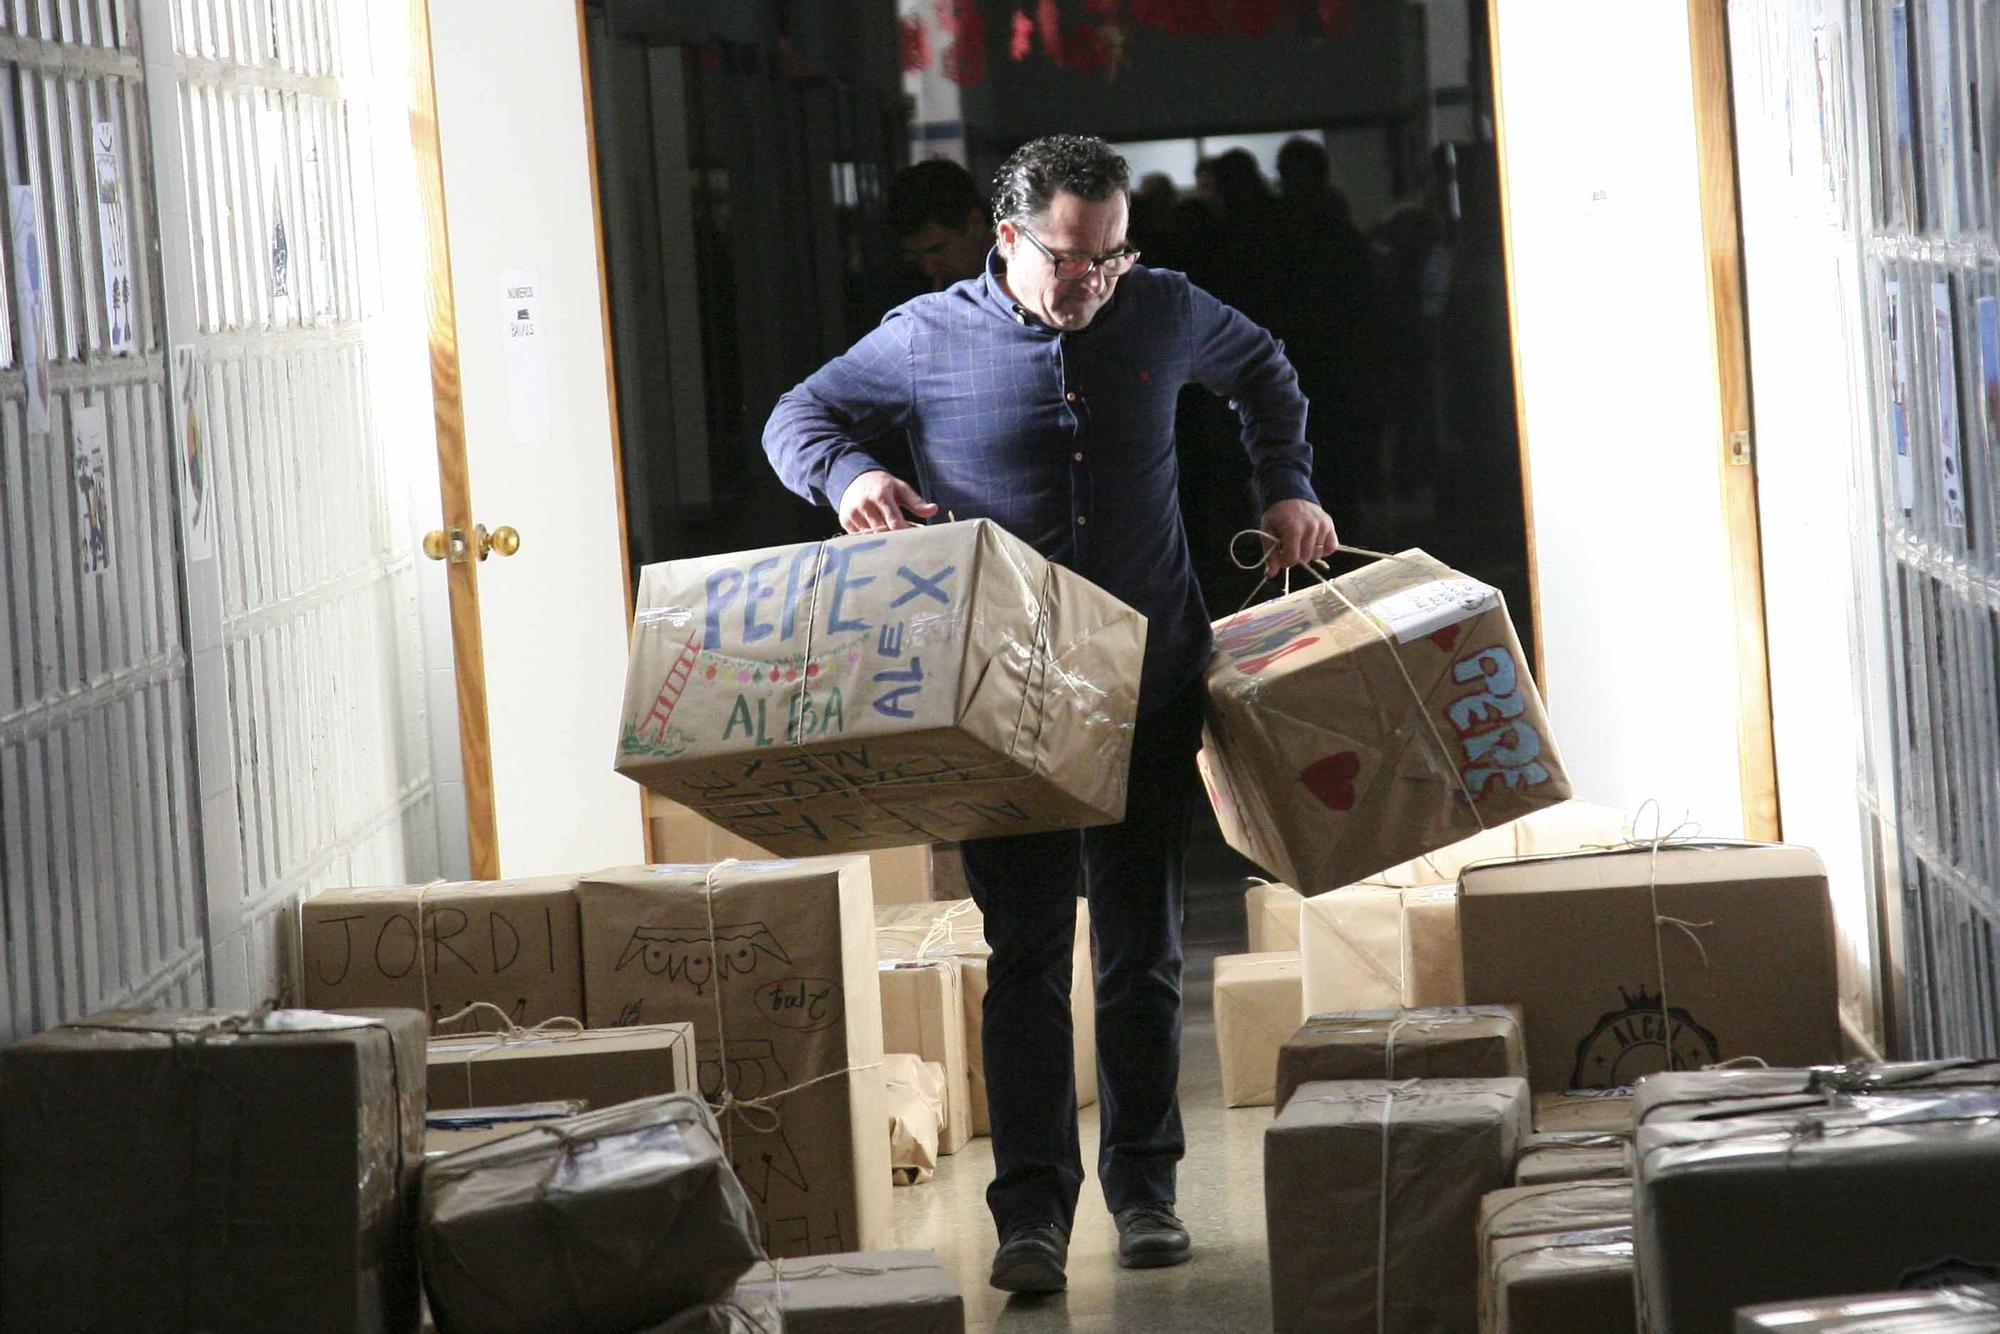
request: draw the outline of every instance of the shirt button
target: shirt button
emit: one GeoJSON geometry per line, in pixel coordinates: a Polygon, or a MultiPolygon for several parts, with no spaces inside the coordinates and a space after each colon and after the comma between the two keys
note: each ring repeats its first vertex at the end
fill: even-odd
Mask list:
{"type": "Polygon", "coordinates": [[[1084,453],[1078,452],[1073,454],[1073,461],[1077,463],[1082,463],[1084,460],[1084,453]]]}
{"type": "Polygon", "coordinates": [[[1073,403],[1077,401],[1078,395],[1073,391],[1065,393],[1065,401],[1073,403]]]}
{"type": "Polygon", "coordinates": [[[1078,515],[1075,522],[1079,525],[1084,525],[1087,521],[1087,516],[1083,515],[1078,515]]]}

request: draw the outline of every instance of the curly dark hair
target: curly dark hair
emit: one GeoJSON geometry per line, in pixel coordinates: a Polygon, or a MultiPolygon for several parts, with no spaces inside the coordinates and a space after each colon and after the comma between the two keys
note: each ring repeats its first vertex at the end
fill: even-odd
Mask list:
{"type": "Polygon", "coordinates": [[[1001,221],[1026,222],[1042,215],[1057,192],[1067,192],[1089,201],[1102,201],[1120,193],[1130,195],[1130,172],[1126,161],[1106,141],[1094,136],[1058,134],[1032,140],[1011,153],[994,177],[993,215],[996,225],[1001,221]]]}

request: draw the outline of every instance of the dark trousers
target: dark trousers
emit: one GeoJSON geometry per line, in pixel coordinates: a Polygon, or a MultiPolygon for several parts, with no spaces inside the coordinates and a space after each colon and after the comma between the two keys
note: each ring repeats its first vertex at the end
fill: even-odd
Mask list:
{"type": "Polygon", "coordinates": [[[1135,1204],[1174,1202],[1176,1165],[1185,1152],[1178,1094],[1182,1018],[1182,944],[1185,845],[1200,786],[1193,759],[1200,743],[1203,683],[1199,680],[1135,727],[1126,820],[1117,825],[965,842],[961,848],[970,888],[983,913],[991,955],[983,1018],[983,1047],[996,1173],[987,1198],[1001,1235],[1023,1222],[1050,1221],[1071,1225],[1082,1183],[1070,998],[1079,868],[1095,938],[1096,1031],[1101,1133],[1097,1177],[1112,1212],[1135,1204]]]}

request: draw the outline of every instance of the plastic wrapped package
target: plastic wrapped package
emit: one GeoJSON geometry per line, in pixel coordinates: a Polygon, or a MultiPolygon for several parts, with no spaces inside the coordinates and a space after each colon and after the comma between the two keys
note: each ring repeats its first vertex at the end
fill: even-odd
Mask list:
{"type": "Polygon", "coordinates": [[[1519,1014],[1503,1006],[1468,1007],[1393,1009],[1312,1015],[1280,1046],[1276,1064],[1276,1105],[1282,1109],[1297,1088],[1311,1081],[1422,1078],[1506,1078],[1526,1075],[1519,1014]]]}
{"type": "Polygon", "coordinates": [[[933,1251],[883,1251],[825,1256],[806,1261],[782,1261],[754,1266],[727,1298],[644,1334],[963,1334],[965,1322],[962,1294],[933,1251]]]}
{"type": "Polygon", "coordinates": [[[1481,1202],[1477,1233],[1481,1264],[1479,1304],[1481,1334],[1624,1334],[1636,1327],[1632,1239],[1633,1191],[1630,1183],[1581,1182],[1520,1187],[1493,1192],[1481,1202]]]}
{"type": "Polygon", "coordinates": [[[1525,1080],[1511,1079],[1320,1082],[1301,1087],[1265,1134],[1265,1192],[1274,1325],[1277,1330],[1375,1334],[1385,1328],[1412,1334],[1460,1334],[1476,1320],[1477,1263],[1471,1240],[1482,1197],[1504,1185],[1519,1142],[1527,1134],[1528,1094],[1525,1080]]]}
{"type": "Polygon", "coordinates": [[[0,1052],[0,1326],[10,1330],[115,1329],[124,1334],[177,1334],[192,1329],[293,1334],[400,1334],[417,1328],[419,1302],[412,1229],[414,1190],[423,1156],[423,1015],[391,1008],[359,1015],[290,1010],[250,1013],[113,1011],[39,1033],[0,1052]]]}
{"type": "Polygon", "coordinates": [[[585,1114],[435,1160],[423,1173],[421,1238],[426,1290],[439,1334],[537,1334],[558,1329],[578,1334],[624,1334],[722,1296],[761,1257],[748,1201],[726,1156],[714,1118],[699,1096],[672,1093],[585,1114]]]}
{"type": "Polygon", "coordinates": [[[1213,964],[1213,1022],[1224,1104],[1230,1107],[1273,1105],[1275,1094],[1279,1052],[1304,1018],[1297,951],[1274,952],[1216,957],[1213,964]]]}
{"type": "Polygon", "coordinates": [[[1637,1199],[1636,1237],[1644,1312],[1655,1334],[1698,1334],[1728,1330],[1737,1307],[1821,1297],[1828,1293],[1936,1287],[2000,1274],[2000,1158],[2000,1097],[1986,1089],[1832,1094],[1817,1108],[1711,1121],[1657,1121],[1639,1127],[1635,1144],[1637,1199]]]}
{"type": "Polygon", "coordinates": [[[807,855],[1113,823],[1123,817],[1145,635],[1141,614],[983,519],[653,565],[642,571],[616,761],[617,770],[757,845],[784,855],[807,855]]]}
{"type": "Polygon", "coordinates": [[[1204,773],[1223,833],[1232,846],[1304,894],[1324,893],[1568,798],[1571,791],[1538,693],[1498,592],[1412,550],[1324,584],[1314,583],[1218,622],[1210,666],[1204,773]]]}
{"type": "Polygon", "coordinates": [[[2000,1286],[1964,1284],[1916,1292],[1897,1292],[1760,1305],[1737,1311],[1735,1334],[1762,1334],[1766,1331],[1784,1331],[1788,1334],[2000,1334],[2000,1286]]]}
{"type": "Polygon", "coordinates": [[[1545,1132],[1530,1135],[1515,1166],[1515,1185],[1520,1186],[1612,1179],[1629,1179],[1632,1173],[1630,1133],[1607,1132],[1545,1132]]]}
{"type": "Polygon", "coordinates": [[[1795,1068],[1762,1068],[1661,1072],[1641,1078],[1634,1087],[1636,1121],[1640,1124],[1684,1120],[1723,1120],[1742,1116],[1812,1109],[1841,1094],[1907,1091],[1912,1092],[1989,1089],[2000,1092],[2000,1060],[1949,1059],[1936,1061],[1871,1063],[1795,1068]]]}
{"type": "Polygon", "coordinates": [[[588,1020],[594,1030],[629,1024],[688,1023],[695,1027],[698,1088],[718,1110],[725,1147],[755,1207],[766,1255],[799,1256],[884,1245],[892,1235],[890,1173],[880,1064],[883,1032],[868,861],[858,855],[797,860],[619,868],[592,873],[579,883],[588,1020]]]}

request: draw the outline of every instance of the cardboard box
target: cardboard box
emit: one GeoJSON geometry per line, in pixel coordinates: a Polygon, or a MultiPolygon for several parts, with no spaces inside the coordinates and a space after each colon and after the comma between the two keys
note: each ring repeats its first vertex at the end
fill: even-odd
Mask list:
{"type": "Polygon", "coordinates": [[[2000,1329],[2000,1285],[1967,1285],[1920,1292],[1892,1292],[1809,1301],[1762,1304],[1737,1311],[1735,1327],[1737,1334],[1760,1334],[1764,1331],[1785,1331],[1789,1334],[1992,1334],[2000,1329]]]}
{"type": "Polygon", "coordinates": [[[722,1296],[758,1258],[754,1220],[708,1107],[692,1094],[669,1094],[583,1114],[537,1133],[517,1135],[442,1158],[428,1165],[423,1176],[421,1237],[426,1291],[439,1328],[497,1334],[543,1334],[544,1330],[636,1330],[722,1296]]]}
{"type": "Polygon", "coordinates": [[[1599,1090],[1573,1090],[1560,1093],[1536,1093],[1533,1097],[1533,1128],[1536,1133],[1630,1133],[1636,1125],[1634,1093],[1630,1086],[1599,1090]]]}
{"type": "Polygon", "coordinates": [[[1209,668],[1204,774],[1225,839],[1279,880],[1310,894],[1328,892],[1571,795],[1540,698],[1499,594],[1418,551],[1408,551],[1322,585],[1309,586],[1219,621],[1209,668]]]}
{"type": "Polygon", "coordinates": [[[1444,885],[1407,888],[1354,887],[1305,899],[1300,908],[1300,943],[1305,1002],[1309,1014],[1405,1007],[1424,1008],[1464,1003],[1455,886],[1444,885]]]}
{"type": "Polygon", "coordinates": [[[1946,1060],[1929,1062],[1889,1062],[1803,1068],[1742,1068],[1725,1070],[1662,1072],[1641,1078],[1633,1089],[1636,1124],[1683,1120],[1717,1120],[1824,1106],[1828,1095],[1889,1092],[2000,1091],[2000,1061],[1946,1060]]]}
{"type": "Polygon", "coordinates": [[[537,1126],[565,1120],[589,1109],[581,1098],[511,1105],[431,1111],[425,1117],[424,1156],[426,1161],[533,1129],[537,1126]]]}
{"type": "Polygon", "coordinates": [[[2000,1274],[2000,1211],[1992,1206],[2000,1187],[2000,1095],[1974,1090],[1828,1096],[1819,1108],[1719,1121],[1652,1122],[1639,1128],[1635,1146],[1638,1198],[1636,1241],[1647,1327],[1662,1334],[1730,1329],[1736,1308],[1849,1290],[1866,1291],[1933,1287],[2000,1274]]]}
{"type": "Polygon", "coordinates": [[[1224,1103],[1230,1107],[1273,1105],[1280,1049],[1304,1016],[1298,954],[1294,951],[1216,957],[1214,961],[1212,1010],[1224,1103]]]}
{"type": "Polygon", "coordinates": [[[1118,822],[1123,816],[1146,624],[1139,613],[984,519],[651,565],[641,575],[616,764],[619,772],[784,856],[849,851],[1118,822]]]}
{"type": "Polygon", "coordinates": [[[1481,1197],[1503,1186],[1520,1140],[1527,1134],[1528,1089],[1521,1079],[1323,1082],[1303,1086],[1265,1132],[1265,1183],[1274,1324],[1277,1331],[1461,1331],[1475,1325],[1478,1264],[1471,1240],[1481,1197]]]}
{"type": "Polygon", "coordinates": [[[906,1053],[939,1065],[943,1084],[938,1153],[955,1154],[972,1135],[971,1098],[967,1052],[963,977],[959,958],[950,957],[881,963],[879,973],[885,1054],[906,1053]]]}
{"type": "Polygon", "coordinates": [[[1252,954],[1299,950],[1300,945],[1300,912],[1304,897],[1289,886],[1263,881],[1251,883],[1245,892],[1248,952],[1252,954]]]}
{"type": "Polygon", "coordinates": [[[428,1053],[428,1096],[431,1109],[451,1109],[581,1099],[592,1109],[665,1093],[695,1091],[693,1025],[679,1023],[512,1038],[496,1035],[472,1035],[432,1040],[428,1053]]]}
{"type": "Polygon", "coordinates": [[[1842,1053],[1832,914],[1824,868],[1812,850],[1784,845],[1715,845],[1565,856],[1553,859],[1472,867],[1462,877],[1459,911],[1468,1001],[1520,1003],[1525,1013],[1531,1081],[1537,1091],[1611,1087],[1669,1067],[1693,1069],[1751,1055],[1778,1066],[1836,1061],[1842,1053]]]}
{"type": "Polygon", "coordinates": [[[666,866],[597,872],[579,883],[588,1020],[593,1027],[669,1022],[692,1022],[697,1036],[698,1080],[708,1099],[765,1100],[762,1111],[723,1114],[722,1135],[758,1213],[767,1254],[790,1256],[835,1252],[880,1243],[890,1235],[888,1149],[879,1073],[882,1028],[867,861],[857,856],[785,862],[737,862],[711,868],[666,866]]]}
{"type": "Polygon", "coordinates": [[[1515,1185],[1521,1186],[1601,1180],[1629,1179],[1632,1174],[1630,1133],[1578,1132],[1548,1132],[1531,1134],[1515,1166],[1515,1185]]]}
{"type": "Polygon", "coordinates": [[[1482,1200],[1477,1235],[1482,1264],[1479,1298],[1480,1330],[1521,1334],[1637,1334],[1632,1234],[1633,1194],[1630,1182],[1614,1183],[1572,1183],[1497,1191],[1482,1200]]]}
{"type": "Polygon", "coordinates": [[[966,1327],[963,1298],[951,1274],[933,1251],[893,1251],[827,1256],[814,1262],[755,1265],[725,1302],[693,1312],[645,1334],[962,1334],[966,1327]]]}
{"type": "Polygon", "coordinates": [[[423,1017],[413,1009],[360,1016],[280,1009],[262,1015],[115,1010],[37,1034],[0,1051],[0,1325],[9,1330],[116,1330],[124,1334],[176,1334],[188,1330],[405,1334],[416,1329],[419,1303],[411,1209],[423,1150],[423,1017]]]}
{"type": "Polygon", "coordinates": [[[943,1116],[945,1074],[940,1066],[907,1053],[893,1053],[884,1055],[883,1077],[889,1124],[891,1173],[895,1185],[906,1186],[927,1182],[934,1173],[939,1153],[939,1131],[943,1116]]]}
{"type": "Polygon", "coordinates": [[[582,1018],[583,1001],[574,877],[552,876],[523,879],[329,891],[301,902],[301,1003],[318,1008],[395,1007],[415,1009],[430,1015],[434,1032],[479,1032],[499,1029],[499,1016],[474,1012],[445,1027],[436,1022],[478,1001],[496,1006],[515,1024],[528,1027],[550,1018],[582,1018]]]}
{"type": "MultiPolygon", "coordinates": [[[[772,852],[735,834],[683,805],[650,792],[645,794],[651,838],[650,860],[656,864],[684,862],[708,865],[727,859],[769,860],[772,852]]],[[[876,904],[929,902],[933,896],[930,848],[920,845],[882,849],[868,853],[876,904]]]]}
{"type": "Polygon", "coordinates": [[[1385,1010],[1313,1015],[1281,1042],[1275,1061],[1275,1102],[1281,1109],[1300,1086],[1315,1081],[1426,1078],[1501,1078],[1525,1076],[1520,1017],[1505,1006],[1475,1007],[1385,1010]]]}

